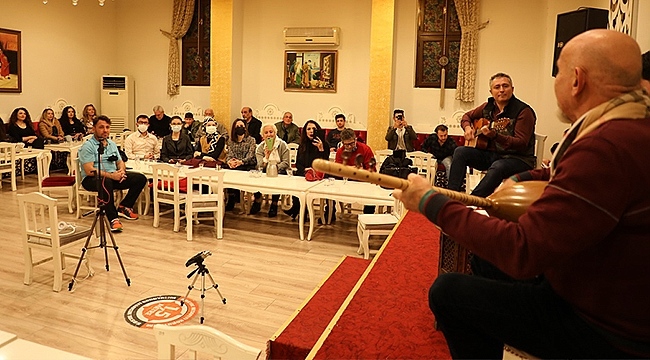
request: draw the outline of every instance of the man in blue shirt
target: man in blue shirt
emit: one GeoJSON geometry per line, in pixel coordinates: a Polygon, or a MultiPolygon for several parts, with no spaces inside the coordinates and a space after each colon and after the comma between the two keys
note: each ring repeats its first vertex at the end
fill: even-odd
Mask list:
{"type": "Polygon", "coordinates": [[[147,182],[146,178],[143,174],[135,172],[126,172],[124,163],[121,158],[115,143],[109,139],[111,119],[106,116],[102,115],[96,118],[93,123],[94,135],[82,145],[78,153],[83,187],[90,191],[97,191],[100,205],[105,204],[105,213],[111,224],[111,232],[121,232],[123,228],[118,216],[131,220],[136,220],[138,216],[132,208],[147,182]],[[113,194],[113,189],[128,189],[127,195],[122,200],[117,210],[115,206],[113,194]],[[99,190],[96,176],[99,158],[101,162],[100,185],[99,190]],[[103,154],[98,158],[100,145],[103,149],[103,154]]]}

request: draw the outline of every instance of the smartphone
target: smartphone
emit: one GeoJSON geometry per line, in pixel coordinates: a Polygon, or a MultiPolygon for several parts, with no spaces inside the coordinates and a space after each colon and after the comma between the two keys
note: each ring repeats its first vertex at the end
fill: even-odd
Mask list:
{"type": "Polygon", "coordinates": [[[267,149],[270,151],[273,149],[274,143],[274,139],[276,138],[267,138],[265,141],[267,149]]]}
{"type": "Polygon", "coordinates": [[[325,130],[323,129],[315,129],[314,132],[314,139],[318,138],[322,141],[326,140],[325,139],[325,130]]]}

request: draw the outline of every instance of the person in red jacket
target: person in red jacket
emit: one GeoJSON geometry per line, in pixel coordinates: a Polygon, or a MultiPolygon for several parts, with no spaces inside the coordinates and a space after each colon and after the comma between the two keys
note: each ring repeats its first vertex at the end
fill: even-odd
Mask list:
{"type": "Polygon", "coordinates": [[[569,41],[563,49],[557,63],[559,71],[555,80],[555,93],[563,118],[573,124],[555,152],[549,169],[530,170],[510,180],[545,179],[549,181],[542,194],[515,223],[478,214],[462,204],[432,190],[427,181],[411,175],[409,189],[393,193],[408,209],[421,212],[453,239],[515,279],[525,279],[541,275],[541,282],[508,282],[455,273],[439,275],[429,291],[429,304],[454,358],[502,358],[504,343],[540,358],[613,358],[650,357],[650,270],[647,263],[650,252],[650,168],[646,164],[650,149],[650,98],[641,86],[641,52],[635,40],[621,32],[599,29],[582,33],[569,41]]]}

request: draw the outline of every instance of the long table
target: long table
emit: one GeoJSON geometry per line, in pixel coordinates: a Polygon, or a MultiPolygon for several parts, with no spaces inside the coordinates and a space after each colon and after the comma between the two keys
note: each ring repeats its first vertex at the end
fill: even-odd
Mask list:
{"type": "Polygon", "coordinates": [[[318,183],[316,186],[310,188],[306,196],[310,220],[310,227],[307,240],[311,240],[314,227],[314,210],[313,203],[315,199],[326,199],[351,203],[359,203],[363,205],[394,206],[394,200],[391,189],[385,189],[373,184],[363,182],[340,180],[333,180],[329,179],[318,183]]]}

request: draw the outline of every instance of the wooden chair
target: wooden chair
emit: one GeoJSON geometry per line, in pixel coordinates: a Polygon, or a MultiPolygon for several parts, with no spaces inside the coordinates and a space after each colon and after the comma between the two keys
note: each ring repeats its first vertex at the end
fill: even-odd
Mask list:
{"type": "Polygon", "coordinates": [[[69,213],[73,214],[73,202],[75,198],[75,188],[76,181],[75,176],[50,176],[49,169],[52,158],[52,154],[49,152],[41,152],[37,157],[37,168],[39,192],[52,196],[51,192],[61,192],[65,191],[67,194],[69,213]]]}
{"type": "Polygon", "coordinates": [[[12,191],[17,191],[16,182],[16,147],[14,143],[2,142],[0,144],[0,188],[2,188],[2,183],[1,179],[3,173],[10,173],[10,178],[12,191]]]}
{"type": "MultiPolygon", "coordinates": [[[[85,241],[91,233],[91,227],[71,225],[58,221],[57,206],[57,200],[40,193],[33,193],[17,195],[22,226],[22,237],[24,248],[25,269],[24,282],[28,286],[32,281],[32,272],[34,267],[51,260],[54,264],[54,281],[53,290],[57,292],[61,290],[63,273],[65,269],[65,257],[69,256],[78,259],[78,255],[67,254],[65,251],[72,248],[80,252],[85,241]],[[51,252],[51,256],[38,261],[33,260],[32,249],[45,249],[51,252]]],[[[86,256],[85,263],[90,275],[94,273],[86,256]]]]}
{"type": "Polygon", "coordinates": [[[382,149],[384,150],[379,150],[375,151],[375,158],[377,163],[376,166],[378,172],[386,158],[393,154],[393,150],[387,149],[382,149]]]}
{"type": "Polygon", "coordinates": [[[215,358],[226,360],[232,359],[237,360],[256,360],[261,358],[262,351],[258,349],[244,344],[213,328],[203,325],[171,326],[158,324],[153,327],[158,345],[158,359],[172,360],[176,360],[177,355],[176,350],[177,346],[195,352],[195,359],[199,353],[210,354],[215,358]]]}
{"type": "Polygon", "coordinates": [[[223,171],[217,171],[213,169],[194,169],[186,172],[187,180],[186,215],[186,223],[187,241],[192,241],[192,229],[194,220],[199,220],[210,219],[214,220],[217,239],[223,238],[223,225],[224,207],[225,203],[224,198],[223,171]],[[211,212],[213,217],[203,218],[199,218],[197,214],[202,212],[211,212]]]}
{"type": "Polygon", "coordinates": [[[545,144],[546,138],[547,140],[547,135],[544,135],[535,133],[535,148],[536,164],[535,168],[540,168],[542,163],[542,160],[544,156],[545,144]]]}
{"type": "Polygon", "coordinates": [[[93,191],[86,190],[82,185],[82,181],[83,179],[81,175],[79,161],[77,157],[77,153],[78,152],[74,151],[70,153],[71,159],[71,165],[74,172],[75,182],[76,205],[77,211],[76,215],[77,219],[81,218],[82,210],[86,210],[91,211],[95,210],[98,206],[97,201],[97,192],[93,191]],[[87,205],[88,199],[92,199],[92,205],[87,205]]]}
{"type": "Polygon", "coordinates": [[[296,167],[296,162],[298,151],[299,145],[294,143],[288,143],[287,146],[289,150],[290,154],[290,165],[291,169],[296,167]]]}
{"type": "Polygon", "coordinates": [[[363,254],[364,259],[369,259],[369,249],[368,240],[370,235],[389,235],[395,226],[399,221],[404,212],[403,204],[395,198],[395,206],[393,206],[392,213],[388,214],[362,214],[358,215],[357,235],[360,243],[358,251],[358,254],[363,254]]]}
{"type": "Polygon", "coordinates": [[[154,197],[154,215],[153,226],[159,228],[160,216],[169,213],[173,211],[174,221],[173,231],[178,233],[180,226],[180,222],[185,216],[181,216],[180,212],[181,205],[186,203],[187,193],[187,180],[179,177],[180,168],[174,166],[169,164],[152,164],[153,178],[152,184],[154,197]],[[161,203],[173,205],[173,209],[161,213],[160,208],[161,203]]]}
{"type": "Polygon", "coordinates": [[[413,161],[413,166],[418,167],[418,174],[425,177],[432,185],[435,177],[435,167],[436,160],[432,156],[432,154],[420,151],[412,151],[414,152],[409,152],[405,155],[413,161]]]}

